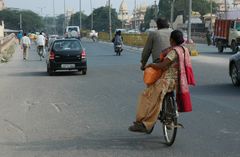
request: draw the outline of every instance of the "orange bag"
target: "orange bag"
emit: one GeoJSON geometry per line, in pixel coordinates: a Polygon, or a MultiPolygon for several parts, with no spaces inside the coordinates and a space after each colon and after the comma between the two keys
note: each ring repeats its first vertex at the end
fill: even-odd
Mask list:
{"type": "Polygon", "coordinates": [[[144,78],[144,83],[147,85],[151,85],[155,83],[161,76],[162,74],[162,70],[160,69],[157,70],[151,67],[149,67],[144,70],[144,75],[143,80],[144,78]]]}

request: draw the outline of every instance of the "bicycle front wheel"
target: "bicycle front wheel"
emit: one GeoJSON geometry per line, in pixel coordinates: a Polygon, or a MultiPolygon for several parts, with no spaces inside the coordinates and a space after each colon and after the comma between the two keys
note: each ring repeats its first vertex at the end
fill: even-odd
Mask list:
{"type": "Polygon", "coordinates": [[[168,95],[166,95],[163,102],[162,111],[164,116],[163,117],[162,124],[163,132],[165,140],[166,145],[171,146],[174,142],[176,137],[177,131],[177,127],[176,127],[178,123],[177,122],[177,109],[176,104],[173,97],[168,95]]]}

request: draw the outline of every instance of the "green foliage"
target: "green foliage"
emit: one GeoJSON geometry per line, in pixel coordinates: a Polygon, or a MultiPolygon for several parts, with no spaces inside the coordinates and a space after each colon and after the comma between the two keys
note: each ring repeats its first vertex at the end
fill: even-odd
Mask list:
{"type": "MultiPolygon", "coordinates": [[[[70,22],[69,20],[69,25],[80,26],[80,16],[79,12],[76,13],[71,16],[70,22]]],[[[86,28],[87,26],[85,22],[87,18],[87,14],[86,16],[82,11],[81,14],[81,18],[82,24],[82,28],[86,28]]]]}
{"type": "Polygon", "coordinates": [[[0,20],[3,20],[5,24],[5,28],[17,30],[21,29],[20,28],[20,13],[22,16],[22,25],[23,29],[25,32],[38,31],[42,30],[44,27],[43,21],[41,17],[35,13],[29,10],[19,10],[5,9],[1,11],[0,12],[0,20]]]}
{"type": "MultiPolygon", "coordinates": [[[[91,29],[91,17],[93,13],[93,28],[94,29],[97,31],[109,32],[109,8],[107,7],[101,7],[94,10],[92,14],[87,17],[84,21],[83,27],[86,29],[91,29]]],[[[115,9],[113,9],[111,10],[112,26],[112,30],[116,30],[114,29],[121,27],[121,22],[122,21],[118,20],[117,13],[115,9]]]]}
{"type": "Polygon", "coordinates": [[[56,26],[57,24],[56,30],[58,34],[64,34],[64,14],[62,14],[56,17],[56,26]]]}
{"type": "Polygon", "coordinates": [[[53,17],[46,17],[43,19],[45,27],[44,28],[44,32],[47,32],[49,34],[56,34],[57,33],[56,30],[56,19],[53,17]]]}
{"type": "Polygon", "coordinates": [[[155,8],[151,7],[148,7],[144,18],[144,23],[141,29],[142,31],[148,29],[149,27],[150,21],[153,19],[155,19],[155,14],[154,16],[155,12],[155,8]]]}
{"type": "MultiPolygon", "coordinates": [[[[210,13],[210,2],[207,0],[192,0],[192,10],[200,13],[202,16],[208,13],[210,13]]],[[[176,16],[180,14],[184,15],[184,18],[185,20],[188,14],[189,2],[189,0],[175,0],[174,11],[174,18],[176,18],[176,16]]],[[[159,3],[159,16],[165,17],[166,18],[170,20],[171,12],[171,4],[172,0],[161,0],[159,3]]],[[[212,6],[213,13],[216,13],[218,6],[214,1],[213,4],[213,8],[212,6]]]]}

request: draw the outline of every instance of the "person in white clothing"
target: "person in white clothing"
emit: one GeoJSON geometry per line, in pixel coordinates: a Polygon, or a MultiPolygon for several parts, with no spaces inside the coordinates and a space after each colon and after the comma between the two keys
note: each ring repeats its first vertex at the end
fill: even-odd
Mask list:
{"type": "Polygon", "coordinates": [[[30,46],[31,42],[30,39],[26,34],[25,32],[24,34],[24,38],[23,36],[22,41],[23,55],[23,59],[24,61],[28,59],[28,50],[30,46]]]}
{"type": "Polygon", "coordinates": [[[45,38],[42,34],[42,31],[39,36],[38,34],[37,41],[36,39],[37,43],[37,52],[40,57],[40,59],[41,61],[43,57],[44,59],[44,50],[45,42],[45,38]]]}

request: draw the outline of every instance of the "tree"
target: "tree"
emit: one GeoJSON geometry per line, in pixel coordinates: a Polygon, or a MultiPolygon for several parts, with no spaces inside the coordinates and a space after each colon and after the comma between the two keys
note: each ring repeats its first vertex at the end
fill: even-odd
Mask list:
{"type": "Polygon", "coordinates": [[[5,27],[9,29],[19,30],[20,28],[20,13],[22,16],[22,26],[24,31],[27,32],[38,31],[43,29],[44,27],[43,21],[41,17],[35,13],[29,10],[23,10],[9,9],[5,9],[1,11],[0,12],[0,21],[3,20],[5,24],[5,27]]]}
{"type": "MultiPolygon", "coordinates": [[[[192,10],[200,13],[202,16],[210,12],[210,2],[206,0],[192,0],[192,10]]],[[[185,20],[188,14],[188,8],[189,8],[188,4],[189,0],[175,0],[174,11],[174,20],[178,14],[183,14],[184,18],[185,20]]],[[[159,16],[162,16],[170,20],[171,12],[171,4],[172,0],[161,0],[159,3],[159,16]]],[[[216,13],[218,6],[214,1],[213,3],[213,9],[212,7],[213,13],[216,13]]]]}
{"type": "MultiPolygon", "coordinates": [[[[69,20],[69,25],[81,26],[80,25],[80,16],[79,12],[76,13],[71,16],[70,22],[69,20]]],[[[86,16],[83,12],[81,12],[82,26],[82,28],[87,28],[87,26],[85,22],[87,18],[87,14],[86,16]]]]}
{"type": "Polygon", "coordinates": [[[152,19],[155,19],[155,14],[154,16],[155,12],[155,8],[153,7],[148,7],[144,18],[144,23],[142,27],[141,25],[141,29],[143,32],[145,28],[145,30],[149,28],[149,25],[152,19]]]}
{"type": "MultiPolygon", "coordinates": [[[[109,7],[99,7],[101,8],[94,9],[93,13],[86,18],[86,20],[84,21],[86,25],[86,28],[91,29],[91,15],[93,14],[93,29],[95,29],[97,31],[101,31],[108,32],[109,30],[109,7]]],[[[112,30],[116,30],[114,29],[121,27],[121,23],[122,24],[120,20],[118,20],[117,13],[115,9],[113,9],[111,10],[112,26],[112,30]]]]}
{"type": "Polygon", "coordinates": [[[56,17],[56,26],[57,24],[56,30],[58,34],[64,34],[64,28],[65,30],[64,26],[64,22],[65,18],[64,14],[60,14],[60,15],[56,17]]]}

